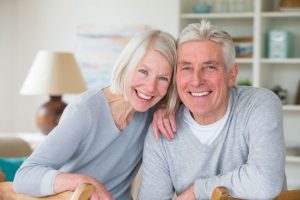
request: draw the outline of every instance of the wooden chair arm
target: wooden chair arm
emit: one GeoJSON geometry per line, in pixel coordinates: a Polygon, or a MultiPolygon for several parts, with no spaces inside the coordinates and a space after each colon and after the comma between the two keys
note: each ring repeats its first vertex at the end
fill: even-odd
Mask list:
{"type": "Polygon", "coordinates": [[[15,200],[13,199],[22,200],[88,200],[91,196],[94,190],[94,188],[91,184],[87,184],[87,183],[79,185],[74,192],[69,191],[63,192],[58,194],[45,197],[34,197],[22,194],[17,193],[14,191],[12,182],[0,182],[0,199],[3,200],[15,200]]]}
{"type": "Polygon", "coordinates": [[[74,192],[71,198],[71,200],[88,200],[92,195],[94,191],[94,187],[93,185],[88,183],[84,183],[84,184],[79,185],[74,192]]]}
{"type": "MultiPolygon", "coordinates": [[[[243,200],[238,198],[233,197],[229,194],[228,189],[225,187],[221,186],[216,188],[215,188],[212,194],[211,200],[243,200]]],[[[298,190],[291,190],[283,191],[273,200],[300,200],[300,189],[296,189],[298,190]]]]}
{"type": "Polygon", "coordinates": [[[228,195],[229,197],[228,191],[226,187],[220,186],[222,187],[218,187],[214,189],[212,195],[211,200],[227,200],[228,195]]]}
{"type": "Polygon", "coordinates": [[[232,195],[231,197],[227,188],[223,186],[218,186],[220,187],[215,188],[212,194],[211,200],[240,200],[242,199],[232,197],[232,195]]]}
{"type": "Polygon", "coordinates": [[[300,189],[296,189],[298,190],[289,190],[281,192],[279,196],[274,199],[277,200],[300,200],[300,189]]]}

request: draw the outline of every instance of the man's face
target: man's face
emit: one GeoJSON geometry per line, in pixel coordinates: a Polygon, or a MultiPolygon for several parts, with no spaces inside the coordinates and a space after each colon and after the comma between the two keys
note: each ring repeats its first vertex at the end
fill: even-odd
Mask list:
{"type": "Polygon", "coordinates": [[[229,96],[229,88],[235,84],[238,69],[235,64],[230,71],[227,70],[224,59],[222,46],[215,42],[207,40],[205,41],[191,41],[183,43],[178,47],[178,57],[176,78],[178,94],[183,103],[190,111],[197,122],[204,125],[213,123],[222,117],[226,113],[229,96]]]}

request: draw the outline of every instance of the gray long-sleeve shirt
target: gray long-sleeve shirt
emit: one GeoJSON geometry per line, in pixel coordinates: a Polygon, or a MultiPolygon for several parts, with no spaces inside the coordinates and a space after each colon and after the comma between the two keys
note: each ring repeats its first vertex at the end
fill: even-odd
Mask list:
{"type": "Polygon", "coordinates": [[[213,189],[218,186],[226,186],[232,195],[247,199],[267,199],[276,196],[285,186],[285,175],[284,171],[285,161],[285,151],[283,133],[282,106],[279,100],[270,90],[247,87],[233,87],[230,92],[230,111],[228,119],[223,129],[216,139],[209,145],[201,144],[183,120],[183,105],[178,111],[176,115],[177,123],[177,131],[176,136],[172,141],[168,141],[162,137],[157,141],[153,138],[152,133],[148,133],[145,143],[142,169],[143,169],[141,185],[139,191],[138,199],[143,200],[160,200],[171,199],[175,190],[178,195],[194,184],[194,190],[197,199],[210,199],[213,189]]]}
{"type": "Polygon", "coordinates": [[[47,136],[45,140],[24,163],[18,171],[14,181],[14,185],[16,192],[37,196],[52,195],[55,176],[60,172],[65,172],[85,174],[93,177],[100,181],[109,191],[115,199],[122,200],[130,200],[130,186],[140,164],[145,135],[152,118],[149,112],[143,113],[136,113],[133,120],[124,131],[120,132],[116,126],[112,117],[108,101],[101,90],[91,90],[83,94],[78,101],[68,106],[65,110],[58,126],[47,136]]]}

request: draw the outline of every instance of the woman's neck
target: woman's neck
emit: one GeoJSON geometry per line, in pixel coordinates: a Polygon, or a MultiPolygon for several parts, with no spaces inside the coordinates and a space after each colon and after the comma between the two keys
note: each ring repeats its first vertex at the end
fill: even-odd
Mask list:
{"type": "Polygon", "coordinates": [[[120,131],[123,131],[128,125],[132,120],[136,111],[134,109],[129,102],[124,100],[124,97],[125,96],[112,93],[109,88],[104,88],[103,91],[105,95],[108,100],[113,119],[116,125],[120,131]]]}

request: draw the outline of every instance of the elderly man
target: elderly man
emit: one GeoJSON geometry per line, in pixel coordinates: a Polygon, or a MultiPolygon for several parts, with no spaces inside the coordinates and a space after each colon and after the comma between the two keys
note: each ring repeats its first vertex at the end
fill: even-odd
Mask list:
{"type": "Polygon", "coordinates": [[[163,137],[158,141],[148,132],[145,143],[142,169],[143,173],[138,198],[142,200],[160,200],[171,199],[175,191],[179,200],[210,199],[213,189],[219,186],[226,186],[232,195],[246,199],[269,199],[275,197],[286,187],[284,170],[285,162],[285,151],[283,133],[282,106],[276,95],[266,89],[235,85],[239,67],[235,64],[235,52],[233,42],[229,34],[211,25],[207,20],[202,20],[201,23],[188,25],[182,32],[178,40],[178,57],[176,73],[176,82],[178,95],[182,103],[176,113],[176,120],[177,128],[175,137],[170,141],[163,137]]]}

